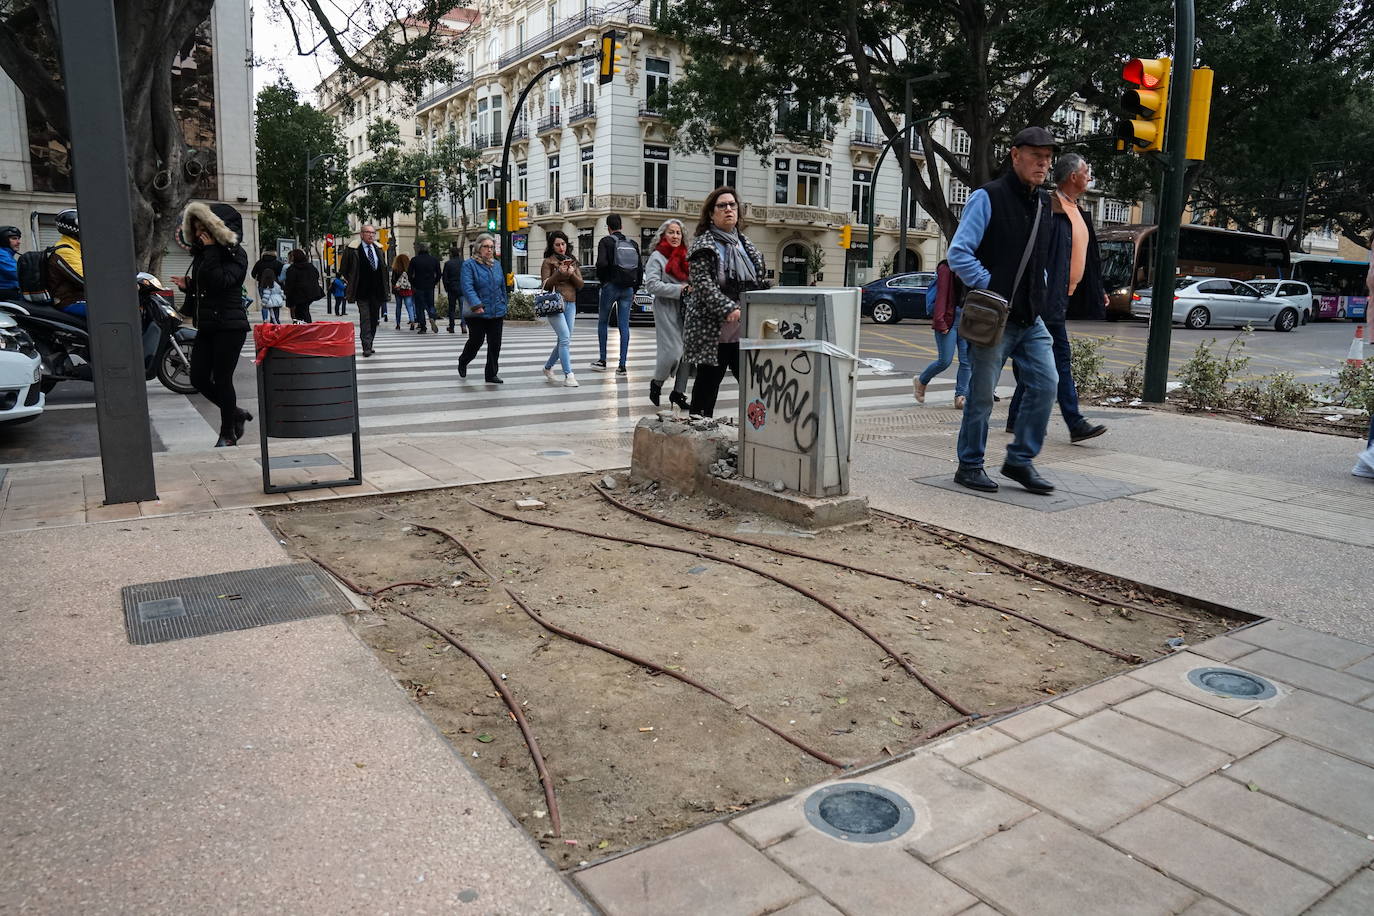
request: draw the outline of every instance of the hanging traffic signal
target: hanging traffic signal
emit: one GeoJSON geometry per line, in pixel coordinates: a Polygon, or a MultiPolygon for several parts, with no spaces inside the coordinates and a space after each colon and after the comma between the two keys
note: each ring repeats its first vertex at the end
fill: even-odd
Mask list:
{"type": "Polygon", "coordinates": [[[499,221],[498,202],[496,198],[490,198],[487,200],[486,213],[486,228],[488,232],[496,232],[499,228],[499,221]]]}
{"type": "Polygon", "coordinates": [[[1207,67],[1193,69],[1188,119],[1188,135],[1185,158],[1189,160],[1203,161],[1206,157],[1207,135],[1209,127],[1214,71],[1207,67]]]}
{"type": "Polygon", "coordinates": [[[622,45],[618,40],[618,36],[616,30],[609,30],[601,35],[601,47],[599,55],[599,84],[604,85],[612,82],[614,74],[620,72],[621,57],[617,52],[622,49],[622,45]]]}
{"type": "Polygon", "coordinates": [[[1128,61],[1122,69],[1122,78],[1136,88],[1124,90],[1121,99],[1121,106],[1128,114],[1136,116],[1118,121],[1116,147],[1117,151],[1154,152],[1163,150],[1171,61],[1167,58],[1150,59],[1136,58],[1128,61]]]}
{"type": "Polygon", "coordinates": [[[847,249],[851,248],[853,227],[849,223],[840,228],[839,233],[839,246],[843,249],[847,249]]]}
{"type": "Polygon", "coordinates": [[[419,200],[423,200],[427,199],[427,178],[422,176],[417,181],[417,192],[419,200]]]}
{"type": "Polygon", "coordinates": [[[507,203],[507,216],[506,223],[508,231],[517,231],[529,228],[528,202],[516,200],[507,203]]]}
{"type": "Polygon", "coordinates": [[[378,243],[383,250],[389,250],[390,246],[390,228],[381,228],[378,232],[378,243]]]}

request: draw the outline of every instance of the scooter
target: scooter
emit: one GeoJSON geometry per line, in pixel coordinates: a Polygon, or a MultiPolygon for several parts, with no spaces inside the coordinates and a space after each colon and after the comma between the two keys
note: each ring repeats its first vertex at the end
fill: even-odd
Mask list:
{"type": "MultiPolygon", "coordinates": [[[[168,291],[155,276],[141,271],[135,276],[138,286],[146,380],[156,379],[172,392],[191,395],[196,390],[190,382],[190,352],[197,330],[182,325],[182,317],[175,309],[168,291]]],[[[93,381],[93,371],[90,360],[90,341],[85,320],[44,303],[0,301],[0,309],[10,312],[35,341],[43,366],[42,392],[49,393],[59,382],[70,380],[93,381]]]]}

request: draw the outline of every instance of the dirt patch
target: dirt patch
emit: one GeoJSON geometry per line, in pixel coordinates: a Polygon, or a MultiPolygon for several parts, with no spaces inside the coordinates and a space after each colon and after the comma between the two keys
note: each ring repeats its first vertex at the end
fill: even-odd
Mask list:
{"type": "Polygon", "coordinates": [[[594,493],[590,475],[511,482],[396,496],[286,507],[263,513],[296,555],[320,558],[369,591],[407,579],[438,585],[432,590],[397,589],[372,600],[375,610],[355,616],[355,629],[444,734],[559,865],[571,867],[740,811],[829,777],[835,770],[747,718],[750,712],[847,765],[870,762],[908,750],[930,729],[959,715],[850,624],[799,592],[717,559],[734,558],[766,569],[829,600],[870,629],[959,704],[978,714],[1041,700],[1124,670],[1131,664],[1006,614],[958,601],[959,591],[1034,617],[1094,643],[1148,660],[1169,652],[1168,640],[1200,641],[1235,625],[1218,615],[1144,594],[1131,586],[985,543],[997,555],[1109,596],[1198,621],[1189,625],[1087,601],[1011,571],[907,522],[877,515],[867,524],[801,538],[771,519],[738,512],[709,500],[673,498],[649,488],[615,495],[651,513],[718,533],[741,534],[806,553],[900,574],[925,584],[923,588],[666,527],[628,515],[594,493]],[[444,640],[396,612],[401,607],[455,634],[498,671],[531,723],[553,775],[564,830],[551,837],[544,795],[518,728],[487,676],[444,640]],[[463,539],[490,570],[546,620],[695,678],[725,696],[726,703],[667,676],[552,634],[525,614],[445,537],[408,526],[404,519],[441,527],[463,539]],[[515,499],[541,499],[547,507],[520,513],[523,518],[709,552],[709,559],[501,520],[473,508],[468,499],[515,514],[515,499]]]}
{"type": "Polygon", "coordinates": [[[1091,399],[1092,406],[1096,408],[1135,411],[1158,411],[1266,427],[1287,429],[1348,438],[1363,438],[1368,434],[1369,422],[1368,416],[1357,416],[1346,413],[1303,413],[1289,422],[1280,423],[1270,422],[1245,411],[1228,409],[1206,410],[1193,410],[1176,403],[1128,403],[1108,402],[1107,396],[1096,396],[1091,399]],[[1341,416],[1337,421],[1327,420],[1326,416],[1341,416]]]}

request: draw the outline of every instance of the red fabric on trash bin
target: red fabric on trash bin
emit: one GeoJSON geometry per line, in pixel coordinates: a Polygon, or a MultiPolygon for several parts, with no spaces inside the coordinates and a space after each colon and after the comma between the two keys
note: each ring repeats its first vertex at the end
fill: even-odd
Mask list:
{"type": "Polygon", "coordinates": [[[254,327],[254,336],[256,355],[255,364],[261,363],[268,349],[275,349],[306,356],[342,357],[355,355],[354,326],[353,322],[318,322],[305,324],[259,324],[254,327]]]}

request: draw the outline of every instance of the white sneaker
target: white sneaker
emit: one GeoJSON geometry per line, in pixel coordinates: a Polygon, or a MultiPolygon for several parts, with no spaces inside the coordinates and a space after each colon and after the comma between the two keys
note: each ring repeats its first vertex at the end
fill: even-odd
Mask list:
{"type": "Polygon", "coordinates": [[[569,373],[564,377],[563,386],[571,388],[580,387],[573,373],[569,373]]]}
{"type": "Polygon", "coordinates": [[[548,382],[556,384],[557,380],[552,368],[544,368],[543,371],[544,376],[548,382]]]}

